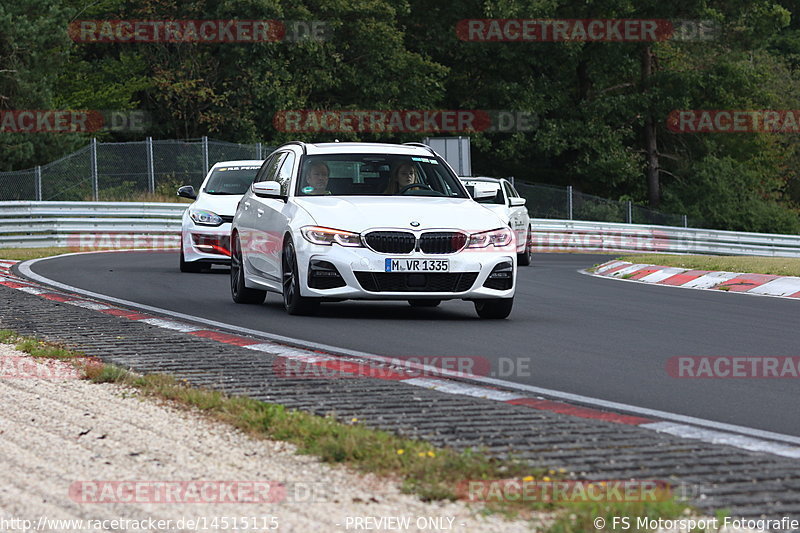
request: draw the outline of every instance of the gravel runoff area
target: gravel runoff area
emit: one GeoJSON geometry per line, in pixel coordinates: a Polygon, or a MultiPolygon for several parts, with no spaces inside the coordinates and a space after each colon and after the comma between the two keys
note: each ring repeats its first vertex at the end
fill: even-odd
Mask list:
{"type": "Polygon", "coordinates": [[[7,362],[0,379],[0,531],[24,531],[26,525],[37,531],[260,531],[340,531],[431,531],[520,532],[533,530],[530,522],[505,520],[499,516],[482,516],[462,502],[426,503],[400,492],[398,483],[324,464],[310,456],[296,455],[293,444],[253,438],[229,426],[208,419],[199,414],[138,396],[135,389],[66,377],[68,364],[56,361],[35,360],[8,345],[0,344],[0,357],[20,368],[20,357],[25,357],[26,373],[35,365],[47,378],[9,377],[7,362]],[[249,503],[256,493],[271,503],[249,503]],[[235,503],[215,503],[219,497],[235,499],[235,503]],[[230,490],[234,481],[241,482],[235,492],[230,490]]]}

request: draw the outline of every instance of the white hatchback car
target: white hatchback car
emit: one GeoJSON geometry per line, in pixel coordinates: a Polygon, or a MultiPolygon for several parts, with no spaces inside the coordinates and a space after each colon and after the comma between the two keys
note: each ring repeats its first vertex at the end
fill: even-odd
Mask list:
{"type": "Polygon", "coordinates": [[[214,164],[207,174],[198,192],[190,185],[181,187],[178,191],[178,196],[196,200],[187,208],[182,217],[181,248],[179,266],[181,272],[198,272],[214,264],[230,264],[230,247],[229,240],[233,215],[242,196],[248,189],[264,160],[221,161],[214,164]]]}
{"type": "Polygon", "coordinates": [[[530,217],[526,205],[526,199],[522,197],[508,180],[501,178],[475,177],[461,177],[462,181],[472,195],[475,190],[481,189],[486,196],[476,200],[487,208],[499,215],[514,231],[517,240],[518,266],[528,266],[531,262],[531,245],[532,229],[530,217]]]}
{"type": "Polygon", "coordinates": [[[511,312],[515,290],[517,257],[512,230],[495,214],[476,203],[446,161],[423,144],[334,143],[316,144],[293,142],[280,147],[267,158],[236,211],[231,232],[231,291],[236,303],[262,303],[268,291],[281,294],[288,314],[313,313],[320,302],[353,299],[380,300],[406,300],[413,306],[432,307],[449,298],[473,301],[480,318],[506,318],[511,312]]]}

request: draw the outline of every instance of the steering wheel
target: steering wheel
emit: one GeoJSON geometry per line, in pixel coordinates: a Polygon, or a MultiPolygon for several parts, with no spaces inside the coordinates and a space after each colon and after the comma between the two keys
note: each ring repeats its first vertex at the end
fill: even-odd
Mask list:
{"type": "Polygon", "coordinates": [[[422,188],[433,191],[432,187],[426,184],[418,183],[413,183],[403,187],[399,190],[397,194],[403,194],[408,190],[412,189],[413,188],[422,188]]]}

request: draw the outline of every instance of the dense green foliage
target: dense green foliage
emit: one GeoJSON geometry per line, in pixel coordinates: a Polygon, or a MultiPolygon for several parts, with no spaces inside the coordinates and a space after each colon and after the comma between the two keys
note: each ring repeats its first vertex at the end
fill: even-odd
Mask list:
{"type": "MultiPolygon", "coordinates": [[[[195,0],[99,0],[18,0],[0,5],[0,109],[142,109],[156,118],[145,133],[102,133],[104,139],[195,138],[205,135],[235,142],[350,139],[398,141],[418,140],[419,135],[358,133],[296,134],[277,131],[272,121],[277,111],[296,109],[472,109],[529,111],[539,118],[534,131],[472,133],[474,172],[488,175],[514,175],[517,179],[574,186],[577,190],[614,199],[623,198],[703,219],[711,227],[772,232],[800,232],[800,183],[797,133],[673,133],[666,128],[669,112],[684,109],[800,109],[800,2],[793,0],[688,0],[674,4],[650,0],[462,0],[454,3],[417,0],[195,0]],[[454,31],[459,20],[478,18],[586,18],[715,20],[719,30],[713,40],[640,43],[574,42],[465,42],[454,31]],[[75,43],[66,34],[70,20],[232,19],[325,20],[329,40],[248,44],[143,43],[75,43]]],[[[0,133],[0,171],[25,168],[52,160],[86,143],[88,135],[0,133]]]]}

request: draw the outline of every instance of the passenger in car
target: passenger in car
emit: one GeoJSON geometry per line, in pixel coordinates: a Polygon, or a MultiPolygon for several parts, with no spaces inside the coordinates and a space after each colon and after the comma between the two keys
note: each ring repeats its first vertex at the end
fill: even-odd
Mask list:
{"type": "Polygon", "coordinates": [[[301,189],[304,194],[309,195],[328,195],[332,193],[327,189],[330,171],[328,165],[323,162],[315,162],[307,170],[306,180],[307,186],[301,189]]]}
{"type": "Polygon", "coordinates": [[[385,194],[396,194],[404,187],[418,182],[416,171],[414,167],[411,163],[403,163],[394,169],[391,176],[390,181],[384,193],[385,194]]]}

